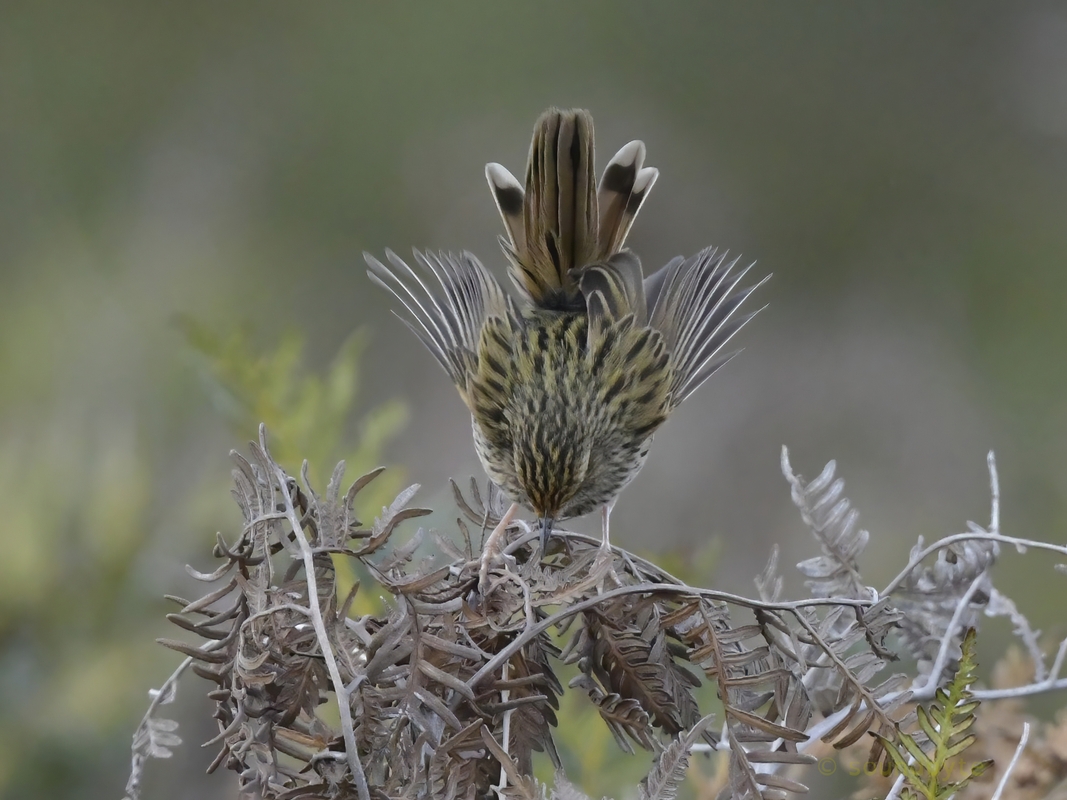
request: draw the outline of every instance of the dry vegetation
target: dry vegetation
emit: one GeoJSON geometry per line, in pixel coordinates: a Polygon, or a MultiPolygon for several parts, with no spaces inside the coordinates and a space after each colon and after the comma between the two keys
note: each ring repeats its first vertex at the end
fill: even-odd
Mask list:
{"type": "Polygon", "coordinates": [[[234,494],[246,521],[242,530],[216,540],[217,571],[195,576],[212,585],[209,593],[194,601],[174,598],[182,609],[169,618],[199,641],[164,641],[187,658],[155,697],[135,738],[129,796],[135,799],[146,758],[166,756],[179,741],[161,706],[173,701],[177,680],[187,668],[209,681],[218,727],[215,764],[237,772],[241,790],[262,798],[375,798],[582,797],[562,774],[554,740],[560,696],[567,690],[587,696],[623,751],[649,750],[656,760],[636,794],[649,798],[675,797],[693,751],[718,751],[727,764],[714,776],[694,779],[699,797],[782,798],[803,792],[814,762],[832,753],[867,763],[867,784],[858,796],[951,797],[1046,798],[1067,774],[1067,716],[1057,725],[1034,726],[1023,715],[1017,697],[1067,688],[1061,673],[1067,640],[1048,662],[1038,633],[991,579],[1001,548],[1067,554],[1065,547],[1001,535],[995,466],[989,457],[993,499],[990,525],[915,547],[899,575],[880,591],[866,584],[857,565],[868,540],[831,464],[811,483],[794,474],[784,450],[782,464],[793,498],[822,553],[799,564],[812,597],[783,601],[775,553],[757,580],[758,598],[746,598],[686,585],[649,562],[616,547],[612,565],[596,559],[598,541],[576,534],[555,538],[547,555],[538,551],[537,532],[518,522],[486,593],[477,592],[480,540],[499,520],[501,504],[496,494],[456,488],[458,538],[420,529],[413,537],[397,536],[400,523],[429,512],[410,505],[417,487],[406,490],[369,526],[355,519],[354,500],[380,469],[344,487],[342,462],[323,493],[285,473],[269,455],[264,430],[248,458],[235,454],[234,494]],[[1009,615],[1023,650],[1001,664],[993,689],[976,689],[972,634],[986,616],[1009,615]],[[360,586],[341,596],[336,565],[347,558],[361,561],[390,596],[383,612],[360,615],[351,611],[360,586]],[[533,756],[544,752],[558,770],[552,789],[533,779],[533,756]],[[710,683],[719,701],[714,714],[700,707],[695,688],[710,683]],[[555,674],[564,663],[578,667],[566,690],[555,674]]]}

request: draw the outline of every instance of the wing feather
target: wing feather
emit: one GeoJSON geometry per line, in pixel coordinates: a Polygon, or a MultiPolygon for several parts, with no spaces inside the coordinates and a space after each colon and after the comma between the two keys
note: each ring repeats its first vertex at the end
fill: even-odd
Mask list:
{"type": "Polygon", "coordinates": [[[628,315],[632,315],[636,324],[641,327],[645,326],[647,319],[647,306],[640,262],[631,251],[622,251],[611,256],[606,262],[590,265],[583,270],[579,284],[585,300],[590,322],[588,336],[591,344],[606,326],[628,315]]]}
{"type": "Polygon", "coordinates": [[[386,250],[386,256],[392,266],[387,266],[369,254],[365,253],[369,277],[396,297],[408,312],[410,319],[399,317],[412,329],[453,381],[467,402],[467,380],[476,366],[479,342],[485,322],[493,317],[510,318],[514,316],[512,303],[496,280],[472,254],[463,251],[460,255],[414,251],[414,257],[423,274],[434,278],[441,289],[431,289],[421,275],[393,252],[386,250]]]}
{"type": "Polygon", "coordinates": [[[663,333],[669,354],[672,373],[671,390],[671,409],[676,407],[735,354],[720,355],[720,351],[730,339],[762,309],[737,317],[733,316],[750,294],[771,276],[766,277],[752,286],[737,290],[738,286],[752,265],[734,272],[738,259],[727,262],[725,253],[720,255],[715,248],[708,248],[687,259],[675,258],[659,271],[645,280],[645,290],[650,307],[649,325],[663,333]]]}

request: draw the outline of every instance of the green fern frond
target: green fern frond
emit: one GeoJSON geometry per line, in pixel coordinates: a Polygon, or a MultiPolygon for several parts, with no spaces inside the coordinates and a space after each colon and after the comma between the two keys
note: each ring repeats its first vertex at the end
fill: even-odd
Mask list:
{"type": "MultiPolygon", "coordinates": [[[[345,459],[349,474],[363,474],[378,465],[383,445],[401,429],[406,421],[405,405],[394,400],[365,412],[354,431],[352,425],[358,387],[359,366],[365,346],[365,336],[358,332],[345,342],[323,375],[304,368],[304,336],[295,330],[284,332],[272,350],[259,347],[247,325],[221,335],[189,317],[179,321],[191,349],[195,366],[212,401],[239,436],[254,438],[261,422],[271,431],[273,449],[279,462],[298,472],[300,460],[307,458],[314,481],[321,470],[331,470],[336,460],[345,459]]],[[[375,493],[373,508],[389,501],[399,489],[400,474],[393,474],[375,493]]]]}
{"type": "Polygon", "coordinates": [[[961,645],[962,654],[959,666],[951,682],[945,687],[939,688],[928,707],[918,706],[917,713],[919,724],[930,741],[924,749],[913,735],[898,731],[898,742],[872,732],[883,745],[888,756],[883,771],[886,776],[896,767],[905,778],[906,784],[901,796],[907,800],[947,800],[993,765],[992,759],[970,764],[962,763],[950,769],[949,760],[962,755],[975,741],[975,735],[968,732],[975,720],[974,713],[979,704],[969,689],[976,679],[975,643],[977,634],[973,628],[968,630],[961,645]],[[959,781],[950,780],[959,774],[959,781]]]}

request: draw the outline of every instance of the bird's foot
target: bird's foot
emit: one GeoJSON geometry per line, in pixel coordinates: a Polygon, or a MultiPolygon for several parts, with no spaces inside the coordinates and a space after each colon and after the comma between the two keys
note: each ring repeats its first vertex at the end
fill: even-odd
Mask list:
{"type": "Polygon", "coordinates": [[[517,504],[513,504],[507,511],[486,540],[484,544],[480,560],[478,589],[480,594],[485,595],[491,587],[489,577],[489,573],[494,564],[502,561],[508,565],[514,567],[516,563],[514,557],[505,555],[504,550],[507,544],[506,530],[518,509],[517,504]]]}
{"type": "Polygon", "coordinates": [[[481,595],[486,595],[495,585],[490,576],[491,570],[502,565],[506,571],[517,571],[517,561],[514,556],[503,552],[503,547],[491,549],[485,549],[480,557],[478,590],[481,595]]]}
{"type": "Polygon", "coordinates": [[[611,589],[623,585],[614,569],[615,557],[610,545],[602,544],[598,551],[590,569],[590,576],[596,576],[596,587],[598,594],[602,594],[611,589]]]}

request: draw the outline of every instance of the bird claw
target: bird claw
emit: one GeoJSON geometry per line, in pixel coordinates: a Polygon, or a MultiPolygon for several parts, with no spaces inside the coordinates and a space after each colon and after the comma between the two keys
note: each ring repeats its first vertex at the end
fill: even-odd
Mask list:
{"type": "Polygon", "coordinates": [[[614,567],[615,560],[614,555],[610,547],[600,547],[590,569],[590,576],[596,576],[596,589],[598,594],[602,594],[608,591],[607,584],[608,578],[614,584],[614,588],[622,585],[614,567]]]}
{"type": "Polygon", "coordinates": [[[480,560],[478,590],[481,595],[486,595],[493,587],[494,583],[490,578],[490,572],[494,566],[502,564],[506,572],[517,572],[518,562],[514,556],[497,550],[491,551],[487,549],[482,554],[480,560]]]}

